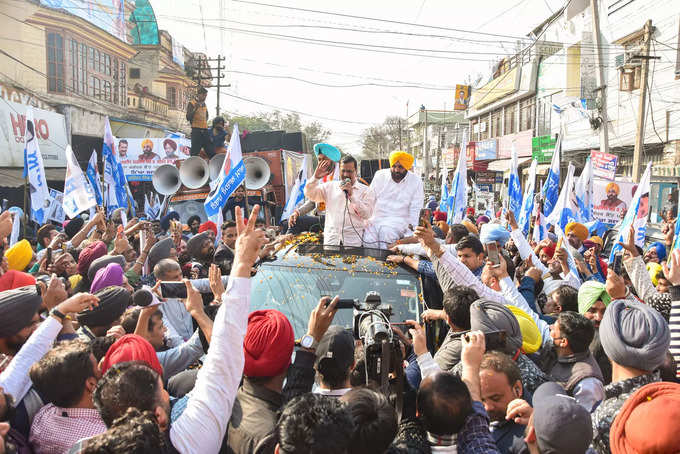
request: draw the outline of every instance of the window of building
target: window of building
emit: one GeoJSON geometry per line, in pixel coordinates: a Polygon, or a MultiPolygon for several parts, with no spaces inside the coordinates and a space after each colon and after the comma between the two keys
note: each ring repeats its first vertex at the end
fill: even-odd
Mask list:
{"type": "Polygon", "coordinates": [[[536,136],[551,135],[551,123],[552,101],[552,96],[547,96],[537,100],[537,129],[536,136]]]}
{"type": "Polygon", "coordinates": [[[170,108],[176,108],[177,106],[177,91],[176,87],[172,86],[167,86],[166,94],[166,98],[168,102],[170,108]]]}
{"type": "Polygon", "coordinates": [[[124,105],[124,101],[127,96],[127,67],[125,63],[121,61],[119,71],[119,87],[120,93],[121,105],[124,105]]]}
{"type": "Polygon", "coordinates": [[[105,55],[105,69],[104,73],[108,76],[110,76],[112,75],[111,68],[111,58],[109,54],[105,55]]]}
{"type": "Polygon", "coordinates": [[[64,93],[65,92],[64,69],[64,39],[62,35],[54,32],[49,32],[47,35],[47,58],[48,80],[48,91],[64,93]]]}
{"type": "Polygon", "coordinates": [[[140,68],[130,68],[130,79],[139,79],[141,76],[140,72],[140,68]]]}
{"type": "Polygon", "coordinates": [[[501,110],[497,110],[491,113],[490,128],[489,137],[492,138],[499,137],[501,134],[501,110]]]}
{"type": "Polygon", "coordinates": [[[516,119],[517,107],[516,103],[513,103],[505,107],[504,122],[504,133],[505,135],[509,134],[513,134],[517,132],[517,123],[516,119]]]}
{"type": "Polygon", "coordinates": [[[104,81],[103,85],[104,87],[103,94],[104,98],[102,98],[106,101],[111,102],[112,100],[112,85],[110,81],[104,81]]]}
{"type": "Polygon", "coordinates": [[[533,97],[520,101],[520,110],[519,131],[523,131],[535,128],[534,127],[535,113],[535,98],[533,97]]]}

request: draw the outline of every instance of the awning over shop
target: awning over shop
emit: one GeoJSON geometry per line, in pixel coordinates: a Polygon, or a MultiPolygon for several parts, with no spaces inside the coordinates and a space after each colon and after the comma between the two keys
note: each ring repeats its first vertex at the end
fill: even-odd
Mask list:
{"type": "MultiPolygon", "coordinates": [[[[501,159],[489,162],[487,170],[490,171],[501,172],[506,173],[504,172],[509,172],[511,164],[512,159],[501,159]]],[[[518,158],[518,167],[531,161],[531,157],[526,157],[524,158],[518,158]]]]}
{"type": "MultiPolygon", "coordinates": [[[[25,181],[23,177],[23,168],[0,168],[0,187],[14,188],[23,186],[25,181]]],[[[47,181],[59,181],[64,182],[66,168],[46,168],[45,170],[47,181]]]]}

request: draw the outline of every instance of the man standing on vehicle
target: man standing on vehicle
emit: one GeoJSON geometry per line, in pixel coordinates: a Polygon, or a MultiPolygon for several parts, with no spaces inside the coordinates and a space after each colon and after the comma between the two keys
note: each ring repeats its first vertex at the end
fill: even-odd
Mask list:
{"type": "Polygon", "coordinates": [[[305,194],[309,199],[319,203],[324,201],[326,208],[326,219],[324,233],[324,245],[335,245],[361,247],[365,224],[373,213],[375,202],[375,195],[369,187],[357,181],[357,162],[352,156],[346,155],[340,161],[340,181],[334,180],[323,183],[320,181],[333,171],[333,162],[329,160],[320,160],[313,177],[306,183],[305,194]]]}
{"type": "Polygon", "coordinates": [[[208,113],[205,101],[208,93],[206,88],[200,87],[197,92],[196,98],[187,104],[186,119],[191,123],[191,156],[198,156],[202,147],[209,158],[214,157],[214,147],[211,139],[207,121],[208,119],[208,113]]]}
{"type": "Polygon", "coordinates": [[[422,179],[410,171],[414,161],[414,156],[402,151],[394,151],[389,155],[390,169],[382,169],[375,173],[370,187],[374,191],[376,199],[375,209],[364,239],[364,246],[385,249],[409,233],[409,225],[414,229],[419,223],[419,214],[424,202],[424,192],[422,179]]]}

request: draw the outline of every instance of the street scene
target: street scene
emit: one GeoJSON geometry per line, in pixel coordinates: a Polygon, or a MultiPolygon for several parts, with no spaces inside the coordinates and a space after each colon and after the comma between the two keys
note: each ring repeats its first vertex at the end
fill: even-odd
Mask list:
{"type": "Polygon", "coordinates": [[[680,451],[680,98],[680,0],[516,0],[376,2],[221,0],[0,0],[0,454],[188,453],[267,454],[668,454],[680,451]]]}

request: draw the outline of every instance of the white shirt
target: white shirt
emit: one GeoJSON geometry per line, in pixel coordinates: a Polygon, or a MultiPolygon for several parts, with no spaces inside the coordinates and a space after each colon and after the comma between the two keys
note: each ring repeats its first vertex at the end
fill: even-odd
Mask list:
{"type": "Polygon", "coordinates": [[[353,185],[352,196],[348,199],[344,191],[340,187],[342,181],[331,181],[323,183],[315,178],[308,180],[305,189],[305,196],[318,203],[323,201],[326,206],[326,217],[324,231],[324,245],[340,245],[361,247],[362,243],[363,232],[367,221],[373,213],[375,202],[375,195],[369,187],[357,181],[353,185]]]}
{"type": "Polygon", "coordinates": [[[202,454],[218,452],[224,438],[243,371],[244,365],[243,343],[247,326],[247,321],[250,310],[251,286],[251,278],[238,278],[230,277],[227,287],[222,299],[223,303],[218,310],[214,322],[210,346],[203,367],[199,370],[195,386],[183,414],[170,426],[170,439],[174,448],[183,454],[191,453],[202,454]]]}
{"type": "Polygon", "coordinates": [[[376,172],[370,186],[376,196],[375,207],[371,221],[372,225],[379,225],[388,224],[400,228],[405,231],[409,223],[414,227],[418,225],[420,211],[424,202],[424,192],[422,180],[412,172],[408,171],[404,179],[397,183],[392,178],[390,169],[383,169],[376,172]]]}

